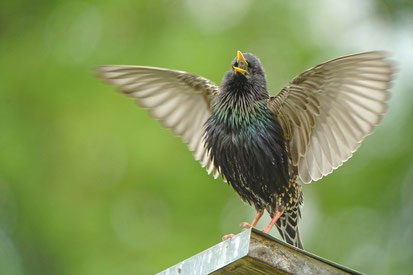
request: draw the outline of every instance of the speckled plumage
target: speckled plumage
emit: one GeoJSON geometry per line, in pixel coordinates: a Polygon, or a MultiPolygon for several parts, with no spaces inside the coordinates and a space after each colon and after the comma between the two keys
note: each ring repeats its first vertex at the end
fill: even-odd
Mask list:
{"type": "Polygon", "coordinates": [[[301,182],[308,183],[316,181],[329,174],[350,158],[365,137],[370,134],[379,123],[386,109],[394,68],[384,52],[368,52],[336,58],[316,66],[298,75],[275,96],[269,96],[264,72],[260,62],[254,55],[238,53],[232,64],[232,69],[226,73],[220,86],[205,78],[187,72],[144,66],[109,65],[96,68],[100,76],[110,84],[119,86],[121,92],[135,98],[142,107],[149,109],[151,115],[183,139],[203,167],[216,178],[220,175],[232,186],[242,199],[255,207],[258,213],[250,226],[255,226],[265,210],[273,217],[263,232],[269,232],[275,223],[282,238],[294,246],[302,248],[298,225],[301,216],[300,207],[303,201],[301,182]]]}

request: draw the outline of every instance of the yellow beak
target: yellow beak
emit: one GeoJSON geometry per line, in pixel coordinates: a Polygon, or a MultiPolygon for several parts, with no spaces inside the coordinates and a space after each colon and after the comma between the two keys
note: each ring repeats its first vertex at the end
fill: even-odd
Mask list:
{"type": "Polygon", "coordinates": [[[245,75],[247,72],[247,71],[241,68],[233,66],[233,70],[234,69],[236,73],[241,73],[245,75]]]}
{"type": "Polygon", "coordinates": [[[246,63],[247,64],[248,64],[241,51],[237,51],[237,63],[239,63],[241,61],[246,63]]]}

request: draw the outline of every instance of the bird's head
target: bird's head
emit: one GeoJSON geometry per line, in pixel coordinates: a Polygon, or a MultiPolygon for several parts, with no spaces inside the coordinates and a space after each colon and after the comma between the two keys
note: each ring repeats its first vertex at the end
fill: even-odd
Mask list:
{"type": "Polygon", "coordinates": [[[226,73],[223,82],[224,86],[231,86],[231,89],[237,88],[237,90],[244,90],[249,91],[258,89],[262,89],[266,90],[266,83],[265,74],[263,68],[259,59],[254,55],[250,53],[246,53],[244,54],[239,50],[231,65],[232,70],[226,73]]]}

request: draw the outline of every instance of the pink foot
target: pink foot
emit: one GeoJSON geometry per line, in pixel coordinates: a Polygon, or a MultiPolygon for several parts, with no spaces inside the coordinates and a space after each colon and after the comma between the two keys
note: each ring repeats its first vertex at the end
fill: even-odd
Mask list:
{"type": "Polygon", "coordinates": [[[231,233],[231,234],[224,235],[222,238],[223,241],[227,240],[235,236],[235,235],[231,233]]]}
{"type": "Polygon", "coordinates": [[[267,227],[262,229],[262,232],[267,233],[269,233],[272,228],[276,222],[281,216],[283,213],[283,211],[279,211],[278,209],[275,214],[271,221],[267,227]]]}
{"type": "Polygon", "coordinates": [[[261,231],[265,233],[269,233],[271,229],[271,227],[265,227],[267,228],[263,228],[261,231]]]}

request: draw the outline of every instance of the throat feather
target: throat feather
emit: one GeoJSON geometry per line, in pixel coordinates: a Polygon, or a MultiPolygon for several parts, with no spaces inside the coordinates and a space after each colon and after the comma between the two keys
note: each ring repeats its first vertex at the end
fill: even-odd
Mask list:
{"type": "Polygon", "coordinates": [[[238,96],[238,98],[228,98],[214,105],[213,112],[216,116],[218,123],[224,124],[231,129],[239,128],[243,128],[257,124],[261,123],[263,119],[264,120],[270,119],[270,115],[266,110],[266,100],[260,100],[256,101],[251,98],[238,96]]]}

